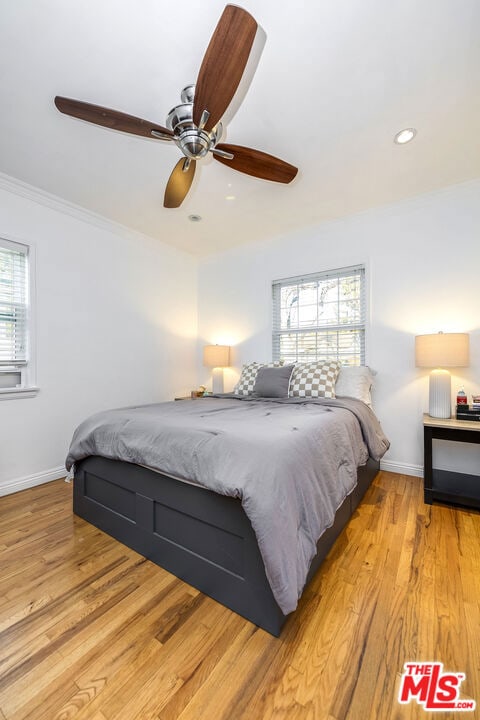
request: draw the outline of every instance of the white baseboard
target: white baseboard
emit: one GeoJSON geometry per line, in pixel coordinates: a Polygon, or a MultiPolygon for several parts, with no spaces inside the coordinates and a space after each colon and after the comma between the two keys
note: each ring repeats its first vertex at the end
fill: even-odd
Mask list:
{"type": "Polygon", "coordinates": [[[65,477],[67,474],[65,467],[61,466],[56,468],[32,475],[10,481],[0,481],[0,496],[11,494],[23,490],[42,484],[65,477]]]}
{"type": "Polygon", "coordinates": [[[423,478],[423,466],[415,465],[399,462],[392,461],[388,461],[380,460],[380,469],[391,472],[419,477],[423,478]]]}

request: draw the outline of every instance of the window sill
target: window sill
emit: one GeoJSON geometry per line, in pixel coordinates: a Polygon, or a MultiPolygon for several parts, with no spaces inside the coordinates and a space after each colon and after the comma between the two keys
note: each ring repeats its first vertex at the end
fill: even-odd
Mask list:
{"type": "Polygon", "coordinates": [[[35,386],[30,387],[16,388],[0,388],[0,400],[18,399],[35,397],[39,393],[39,388],[35,386]]]}

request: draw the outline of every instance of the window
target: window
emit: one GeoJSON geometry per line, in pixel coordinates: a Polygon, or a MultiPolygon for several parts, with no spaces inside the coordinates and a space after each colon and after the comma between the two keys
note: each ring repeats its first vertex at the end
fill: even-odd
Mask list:
{"type": "Polygon", "coordinates": [[[365,270],[363,265],[279,280],[273,282],[273,360],[282,360],[287,363],[313,361],[319,359],[338,359],[345,365],[365,365],[365,270]]]}
{"type": "Polygon", "coordinates": [[[0,238],[0,396],[4,398],[32,389],[33,371],[31,360],[31,351],[29,313],[30,307],[29,247],[23,244],[0,238]]]}

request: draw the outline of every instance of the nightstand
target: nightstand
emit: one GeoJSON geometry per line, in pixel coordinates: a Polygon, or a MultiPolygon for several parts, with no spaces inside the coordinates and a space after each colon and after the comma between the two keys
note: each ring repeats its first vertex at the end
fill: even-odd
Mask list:
{"type": "Polygon", "coordinates": [[[453,419],[437,419],[425,414],[423,418],[424,436],[424,502],[430,505],[434,501],[473,508],[480,509],[480,476],[437,469],[432,467],[432,439],[438,439],[459,442],[480,443],[480,421],[465,421],[453,419]]]}
{"type": "Polygon", "coordinates": [[[175,397],[174,399],[175,401],[186,400],[192,400],[190,399],[197,400],[204,399],[204,397],[209,397],[207,396],[199,396],[193,397],[189,395],[190,396],[185,396],[175,397]]]}

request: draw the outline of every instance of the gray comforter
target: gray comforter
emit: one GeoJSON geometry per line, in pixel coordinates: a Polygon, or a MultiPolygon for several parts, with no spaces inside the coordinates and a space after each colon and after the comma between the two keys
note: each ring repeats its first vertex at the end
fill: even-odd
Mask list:
{"type": "Polygon", "coordinates": [[[349,399],[304,399],[266,400],[224,396],[199,400],[163,403],[101,412],[85,420],[75,431],[66,462],[68,471],[78,461],[92,454],[143,465],[196,482],[218,493],[239,498],[256,534],[269,582],[278,605],[285,615],[294,610],[303,589],[318,538],[332,523],[337,509],[356,484],[357,466],[364,464],[369,456],[379,460],[390,446],[373,411],[360,401],[349,399]]]}

